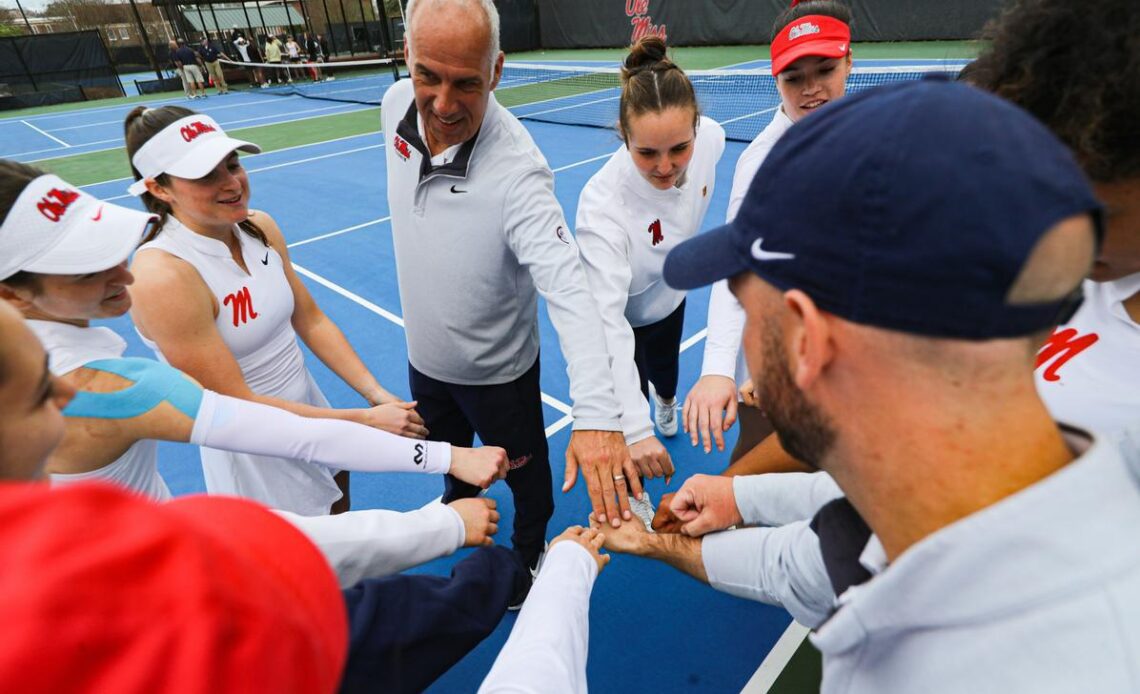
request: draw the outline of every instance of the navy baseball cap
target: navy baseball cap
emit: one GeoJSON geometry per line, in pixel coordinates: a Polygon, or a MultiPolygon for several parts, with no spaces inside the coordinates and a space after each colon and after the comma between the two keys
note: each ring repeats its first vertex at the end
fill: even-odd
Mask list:
{"type": "Polygon", "coordinates": [[[1005,299],[1040,238],[1059,221],[1083,213],[1091,214],[1100,239],[1101,207],[1083,173],[1066,147],[1028,113],[997,97],[960,83],[926,80],[884,86],[836,101],[792,127],[775,145],[753,181],[734,221],[676,246],[665,259],[664,278],[671,287],[688,290],[749,270],[780,290],[801,289],[822,309],[852,322],[934,337],[981,339],[1021,336],[1052,327],[1080,302],[1079,288],[1070,296],[1047,304],[1011,305],[1005,299]]]}

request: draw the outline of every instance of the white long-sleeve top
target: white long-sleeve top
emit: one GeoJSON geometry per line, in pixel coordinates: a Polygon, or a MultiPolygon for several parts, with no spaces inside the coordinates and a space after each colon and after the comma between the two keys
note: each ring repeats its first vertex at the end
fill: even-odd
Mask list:
{"type": "Polygon", "coordinates": [[[1117,441],[1102,438],[1090,446],[1085,439],[1083,455],[1059,471],[997,503],[941,529],[913,545],[869,581],[848,589],[839,599],[839,610],[810,637],[823,654],[823,693],[852,694],[910,691],[934,694],[1032,692],[1036,694],[1066,694],[1077,691],[1104,694],[1132,694],[1140,684],[1140,578],[1140,460],[1124,457],[1117,441]]]}
{"type": "Polygon", "coordinates": [[[434,501],[417,510],[403,513],[386,510],[368,510],[354,511],[332,516],[304,516],[284,511],[275,511],[303,532],[321,550],[336,574],[341,588],[347,588],[364,579],[387,576],[452,553],[463,545],[466,533],[464,524],[458,513],[448,506],[434,501]]]}
{"type": "MultiPolygon", "coordinates": [[[[710,294],[707,323],[707,333],[701,375],[719,375],[733,378],[738,385],[747,380],[749,375],[740,347],[744,328],[745,316],[743,309],[728,289],[726,279],[713,284],[710,294]]],[[[779,107],[768,126],[752,141],[739,158],[735,170],[725,222],[733,221],[754,178],[771,149],[779,139],[794,123],[779,107]]]]}
{"type": "Polygon", "coordinates": [[[818,537],[810,526],[811,518],[828,502],[843,494],[829,474],[820,472],[773,474],[734,477],[733,484],[734,497],[745,524],[775,526],[737,529],[708,535],[702,540],[702,560],[710,585],[716,589],[739,597],[784,607],[802,625],[814,627],[826,620],[835,608],[835,594],[824,562],[818,537]]]}
{"type": "Polygon", "coordinates": [[[669,316],[682,302],[686,293],[667,286],[662,276],[665,257],[672,248],[699,232],[714,191],[716,168],[725,146],[724,128],[707,117],[701,117],[683,184],[662,191],[654,187],[636,169],[627,146],[621,146],[583,188],[578,204],[576,233],[589,286],[601,312],[616,392],[622,408],[621,426],[628,445],[652,436],[653,428],[648,403],[640,389],[640,381],[634,359],[634,328],[652,324],[669,316]]]}
{"type": "Polygon", "coordinates": [[[511,634],[481,686],[478,694],[584,694],[588,691],[586,678],[589,626],[589,603],[593,585],[598,573],[597,564],[586,549],[574,542],[563,541],[550,548],[539,575],[529,594],[511,634]]]}

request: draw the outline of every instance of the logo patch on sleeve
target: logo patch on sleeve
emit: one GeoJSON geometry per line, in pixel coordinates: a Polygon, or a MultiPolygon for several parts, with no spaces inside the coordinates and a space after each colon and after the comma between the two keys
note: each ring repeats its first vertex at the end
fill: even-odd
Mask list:
{"type": "Polygon", "coordinates": [[[403,160],[407,161],[411,156],[409,144],[402,138],[398,135],[394,135],[393,147],[403,160]]]}
{"type": "Polygon", "coordinates": [[[560,241],[567,245],[570,245],[570,241],[568,233],[564,226],[560,225],[557,228],[555,233],[560,241]]]}

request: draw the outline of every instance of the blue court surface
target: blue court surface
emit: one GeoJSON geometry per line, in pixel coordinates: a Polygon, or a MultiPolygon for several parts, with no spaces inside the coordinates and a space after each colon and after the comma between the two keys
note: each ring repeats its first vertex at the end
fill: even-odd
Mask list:
{"type": "MultiPolygon", "coordinates": [[[[291,246],[292,261],[322,308],[337,323],[383,385],[408,398],[406,352],[393,257],[382,138],[378,132],[243,157],[251,181],[252,205],[275,216],[291,246]]],[[[721,594],[653,560],[617,555],[598,579],[591,604],[589,683],[595,692],[740,692],[791,621],[785,611],[721,594]]],[[[121,147],[123,118],[132,104],[0,119],[0,156],[30,161],[121,147]]],[[[547,535],[552,538],[568,525],[585,524],[590,507],[582,481],[566,495],[560,491],[570,421],[567,375],[556,337],[543,308],[541,369],[545,419],[550,443],[556,510],[547,535]]],[[[612,130],[529,121],[525,124],[556,173],[556,191],[572,227],[580,189],[621,143],[612,130]]],[[[286,122],[369,108],[380,118],[376,107],[246,93],[198,101],[170,98],[149,104],[177,103],[208,113],[227,128],[286,122]]],[[[352,474],[352,508],[414,509],[435,499],[442,492],[442,479],[415,474],[352,474]]],[[[508,614],[492,636],[434,685],[434,692],[474,692],[509,633],[516,616],[508,614]]],[[[679,472],[668,489],[660,479],[646,485],[655,502],[693,473],[717,473],[727,465],[727,452],[705,454],[682,434],[665,442],[679,472]]],[[[679,399],[698,378],[702,356],[708,289],[689,295],[682,350],[679,399]]],[[[175,494],[203,492],[204,485],[196,448],[188,445],[162,444],[161,471],[175,494]]],[[[718,168],[716,188],[704,227],[716,226],[723,221],[735,163],[745,144],[730,141],[718,168]]],[[[307,352],[311,368],[334,407],[361,407],[362,400],[307,352]]],[[[96,196],[136,207],[140,203],[126,195],[127,178],[88,185],[85,189],[96,196]]],[[[499,482],[488,491],[504,515],[498,540],[509,543],[513,507],[508,487],[499,482]]],[[[130,342],[129,355],[150,356],[126,318],[108,323],[130,342]]],[[[466,550],[416,569],[422,573],[445,574],[466,550]]],[[[772,106],[749,104],[747,111],[771,113],[772,106]]],[[[442,268],[438,282],[450,281],[442,268]]],[[[765,67],[766,62],[733,67],[765,67]]]]}

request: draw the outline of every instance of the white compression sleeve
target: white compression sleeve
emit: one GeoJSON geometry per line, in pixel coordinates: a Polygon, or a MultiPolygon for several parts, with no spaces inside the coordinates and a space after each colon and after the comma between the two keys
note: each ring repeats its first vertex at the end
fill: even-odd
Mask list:
{"type": "Polygon", "coordinates": [[[582,546],[570,541],[563,541],[550,550],[508,640],[479,689],[479,694],[585,694],[587,690],[586,673],[589,627],[589,599],[598,571],[596,562],[582,546]]]}
{"type": "Polygon", "coordinates": [[[418,472],[441,474],[449,472],[451,464],[451,446],[444,442],[429,442],[406,438],[360,424],[343,420],[302,417],[276,407],[230,397],[206,390],[190,438],[191,443],[212,448],[259,455],[298,459],[340,470],[375,472],[418,472]]]}
{"type": "Polygon", "coordinates": [[[432,502],[417,510],[404,513],[385,510],[363,510],[328,516],[302,516],[279,510],[275,511],[303,532],[323,553],[336,574],[342,588],[347,588],[364,579],[391,575],[420,564],[452,553],[463,545],[466,533],[462,519],[454,509],[437,502],[432,502]]]}

